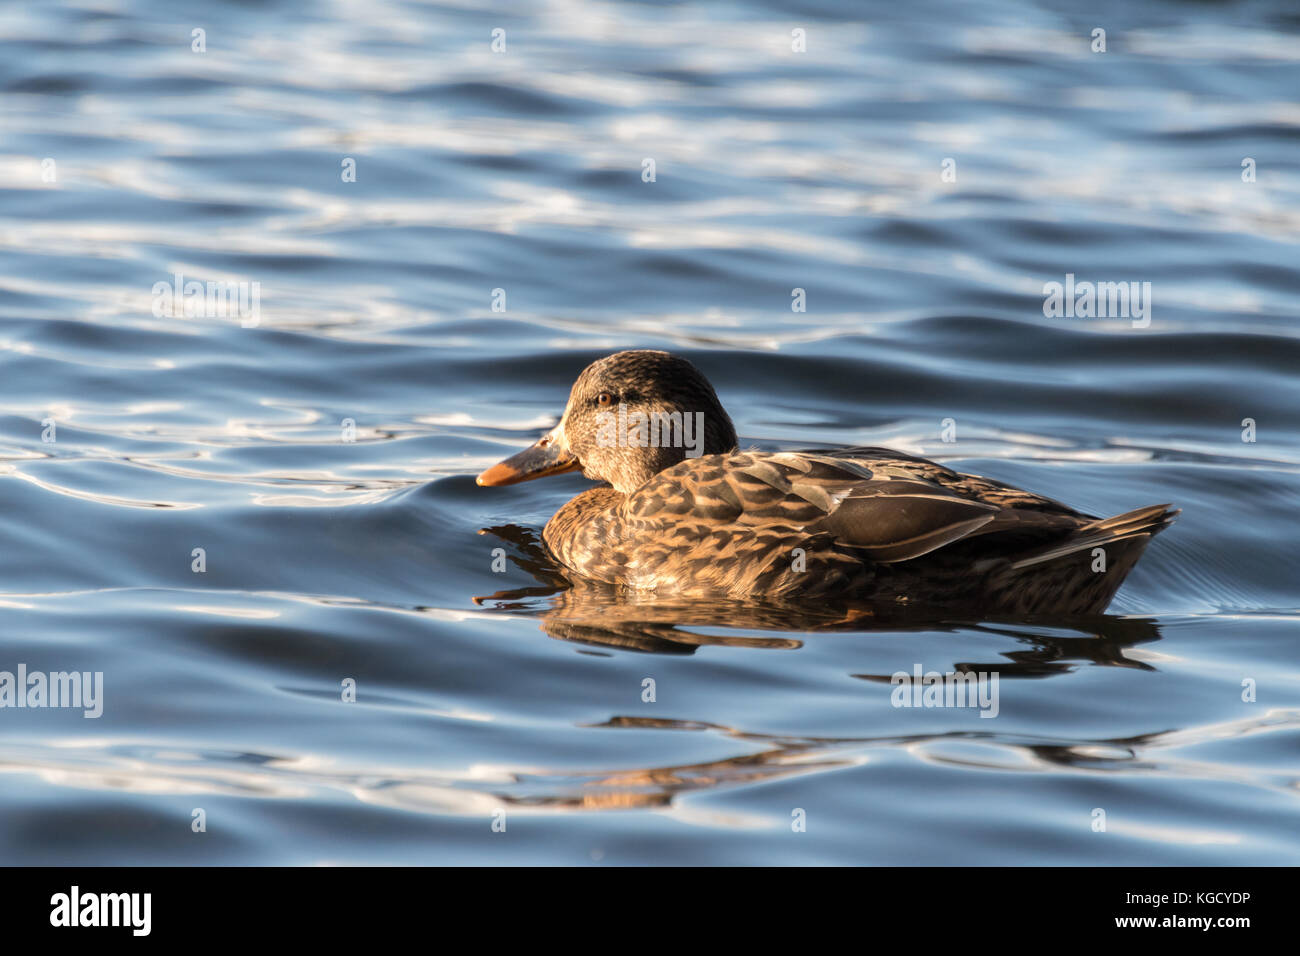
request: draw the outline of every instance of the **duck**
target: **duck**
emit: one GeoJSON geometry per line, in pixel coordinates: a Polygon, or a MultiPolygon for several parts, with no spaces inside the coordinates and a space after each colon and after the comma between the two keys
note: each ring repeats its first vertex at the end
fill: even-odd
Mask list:
{"type": "Polygon", "coordinates": [[[1102,614],[1152,538],[1180,513],[1169,504],[1152,505],[1101,519],[1050,498],[913,455],[878,447],[776,451],[740,447],[735,427],[709,381],[689,360],[667,351],[639,349],[618,352],[593,362],[577,376],[558,424],[525,449],[477,474],[478,486],[495,487],[576,471],[599,483],[565,503],[546,524],[541,537],[548,554],[575,582],[683,599],[763,600],[783,603],[856,600],[928,608],[960,608],[988,615],[1085,615],[1102,614]]]}

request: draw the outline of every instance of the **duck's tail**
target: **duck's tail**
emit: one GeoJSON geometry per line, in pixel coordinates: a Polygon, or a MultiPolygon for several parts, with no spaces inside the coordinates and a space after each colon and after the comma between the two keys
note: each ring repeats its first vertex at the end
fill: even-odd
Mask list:
{"type": "Polygon", "coordinates": [[[1180,512],[1167,503],[1138,509],[1081,526],[1067,537],[1016,556],[1005,572],[1015,583],[1006,594],[1020,612],[1031,613],[1045,607],[1061,613],[1102,613],[1143,553],[1152,536],[1169,526],[1180,512]]]}
{"type": "Polygon", "coordinates": [[[1065,539],[1022,555],[1011,566],[1016,569],[1030,567],[1052,561],[1083,550],[1089,550],[1136,538],[1140,539],[1143,547],[1150,537],[1169,525],[1180,512],[1167,504],[1146,507],[1083,525],[1065,539]]]}

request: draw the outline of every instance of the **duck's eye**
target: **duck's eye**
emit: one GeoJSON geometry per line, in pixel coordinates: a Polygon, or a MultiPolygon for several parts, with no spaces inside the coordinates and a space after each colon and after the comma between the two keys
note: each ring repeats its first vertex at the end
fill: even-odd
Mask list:
{"type": "Polygon", "coordinates": [[[613,395],[608,392],[602,392],[598,394],[596,401],[598,405],[604,407],[608,406],[613,403],[614,399],[613,395]]]}

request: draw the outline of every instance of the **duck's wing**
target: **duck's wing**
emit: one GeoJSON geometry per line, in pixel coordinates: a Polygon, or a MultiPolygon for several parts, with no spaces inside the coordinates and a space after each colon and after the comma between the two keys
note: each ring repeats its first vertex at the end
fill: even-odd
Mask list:
{"type": "Polygon", "coordinates": [[[1096,520],[1094,516],[1086,515],[1058,501],[985,477],[957,472],[931,460],[877,447],[858,447],[817,453],[833,460],[848,460],[871,471],[876,476],[922,480],[936,485],[962,497],[997,505],[1007,511],[1036,512],[1059,515],[1075,519],[1096,520]]]}
{"type": "Polygon", "coordinates": [[[623,512],[630,520],[668,520],[678,527],[694,525],[696,535],[738,530],[791,529],[811,534],[832,536],[837,544],[859,551],[869,560],[885,563],[913,559],[999,524],[999,530],[1046,533],[1059,525],[1077,526],[1079,520],[981,499],[974,490],[961,488],[958,474],[931,462],[870,448],[830,454],[811,452],[748,452],[687,460],[661,473],[627,498],[623,512]]]}

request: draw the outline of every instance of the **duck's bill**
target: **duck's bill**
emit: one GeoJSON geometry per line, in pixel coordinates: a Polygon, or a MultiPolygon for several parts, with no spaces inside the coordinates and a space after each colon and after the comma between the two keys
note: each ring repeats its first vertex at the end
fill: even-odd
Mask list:
{"type": "Polygon", "coordinates": [[[564,449],[553,431],[525,450],[487,469],[477,476],[476,481],[479,486],[502,486],[552,475],[574,471],[581,468],[581,463],[564,449]]]}

